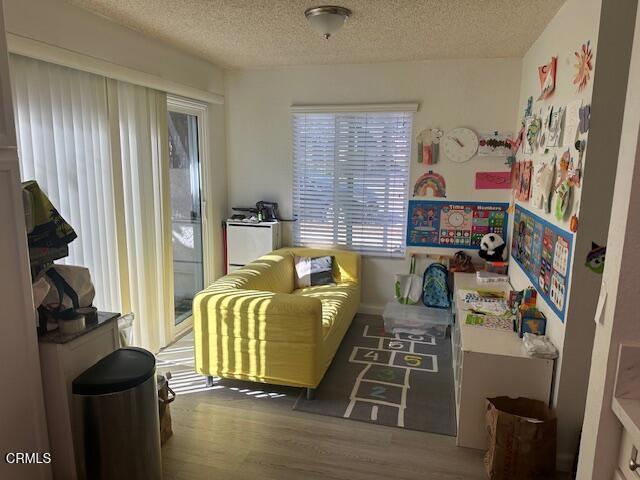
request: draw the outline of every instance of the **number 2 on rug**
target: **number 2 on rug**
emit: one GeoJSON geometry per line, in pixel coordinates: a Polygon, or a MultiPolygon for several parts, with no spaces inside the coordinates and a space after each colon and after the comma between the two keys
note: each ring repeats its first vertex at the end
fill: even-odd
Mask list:
{"type": "Polygon", "coordinates": [[[377,385],[372,387],[370,395],[373,397],[383,400],[387,399],[386,398],[386,388],[383,386],[377,385]]]}

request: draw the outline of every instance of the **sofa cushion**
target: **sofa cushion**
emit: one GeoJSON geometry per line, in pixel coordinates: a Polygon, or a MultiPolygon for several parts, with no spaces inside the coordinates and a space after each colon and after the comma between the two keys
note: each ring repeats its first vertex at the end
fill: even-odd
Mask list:
{"type": "Polygon", "coordinates": [[[322,321],[323,337],[326,337],[333,327],[342,321],[344,316],[350,314],[351,308],[347,308],[356,300],[356,293],[358,288],[355,284],[349,283],[342,283],[340,284],[313,286],[302,289],[294,290],[294,294],[320,299],[322,306],[322,321]]]}

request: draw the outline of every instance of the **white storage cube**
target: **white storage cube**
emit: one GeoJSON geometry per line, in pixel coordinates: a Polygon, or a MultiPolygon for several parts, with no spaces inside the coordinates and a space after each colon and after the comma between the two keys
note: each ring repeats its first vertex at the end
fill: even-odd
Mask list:
{"type": "Polygon", "coordinates": [[[407,333],[420,335],[429,334],[438,337],[444,337],[448,326],[452,323],[452,313],[450,309],[429,308],[423,305],[407,305],[391,302],[386,304],[383,315],[385,331],[392,333],[407,333]]]}

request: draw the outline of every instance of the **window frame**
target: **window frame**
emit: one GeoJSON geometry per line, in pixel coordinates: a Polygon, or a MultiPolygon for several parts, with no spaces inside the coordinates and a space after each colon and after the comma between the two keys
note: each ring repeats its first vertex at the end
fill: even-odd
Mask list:
{"type": "MultiPolygon", "coordinates": [[[[182,113],[195,116],[197,120],[197,125],[200,185],[200,204],[202,228],[203,281],[205,287],[213,282],[214,273],[213,268],[213,262],[206,261],[213,256],[214,229],[209,228],[208,198],[210,198],[212,182],[209,181],[210,170],[208,166],[208,151],[209,139],[207,134],[209,127],[209,111],[206,103],[167,93],[167,111],[182,113]]],[[[166,326],[168,330],[171,343],[193,328],[193,313],[176,326],[173,313],[168,317],[172,318],[170,324],[166,326]]],[[[173,283],[173,271],[170,277],[173,283]]]]}

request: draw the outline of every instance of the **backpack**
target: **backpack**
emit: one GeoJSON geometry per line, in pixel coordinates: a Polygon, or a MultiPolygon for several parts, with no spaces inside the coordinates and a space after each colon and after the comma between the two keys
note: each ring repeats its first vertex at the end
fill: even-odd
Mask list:
{"type": "Polygon", "coordinates": [[[423,280],[423,302],[427,307],[448,309],[451,308],[451,297],[448,282],[448,270],[443,264],[437,263],[433,263],[427,267],[424,273],[423,280]]]}

